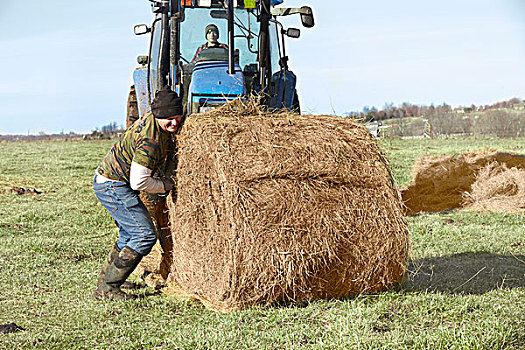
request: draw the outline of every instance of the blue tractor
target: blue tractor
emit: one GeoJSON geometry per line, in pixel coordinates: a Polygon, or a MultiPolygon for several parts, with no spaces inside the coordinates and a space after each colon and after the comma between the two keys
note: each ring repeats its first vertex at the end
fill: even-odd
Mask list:
{"type": "Polygon", "coordinates": [[[128,111],[127,122],[128,126],[148,111],[156,92],[167,85],[183,97],[186,114],[202,113],[237,98],[246,98],[254,94],[260,94],[262,103],[269,108],[276,109],[285,108],[299,112],[300,108],[296,87],[296,75],[289,70],[285,47],[285,37],[298,38],[301,30],[294,28],[285,29],[279,21],[279,17],[296,14],[300,15],[303,26],[309,28],[315,26],[311,7],[291,8],[276,7],[284,0],[150,0],[155,18],[152,25],[136,25],[134,29],[136,35],[151,34],[149,56],[138,56],[140,66],[133,73],[134,86],[132,86],[128,100],[128,111]],[[227,39],[226,43],[216,47],[210,47],[196,51],[205,41],[204,28],[213,24],[227,39]]]}

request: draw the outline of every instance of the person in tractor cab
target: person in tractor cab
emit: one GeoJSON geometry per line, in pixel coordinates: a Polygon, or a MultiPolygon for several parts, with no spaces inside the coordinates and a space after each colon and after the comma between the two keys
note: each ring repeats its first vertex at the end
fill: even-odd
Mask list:
{"type": "Polygon", "coordinates": [[[225,44],[219,43],[218,38],[219,40],[219,30],[217,26],[213,24],[210,24],[206,26],[205,31],[205,35],[207,42],[199,47],[196,52],[192,61],[193,64],[197,59],[197,57],[201,51],[213,47],[222,48],[226,49],[229,47],[225,44]]]}
{"type": "Polygon", "coordinates": [[[153,172],[165,162],[172,133],[176,132],[181,125],[183,112],[182,99],[174,92],[167,87],[158,92],[151,106],[151,111],[127,129],[113,146],[95,172],[93,186],[96,197],[109,212],[119,230],[119,238],[113,247],[101,271],[94,294],[96,299],[112,299],[123,300],[134,299],[138,296],[124,293],[121,288],[126,280],[137,266],[143,257],[149,253],[156,242],[156,231],[151,216],[139,196],[139,190],[151,193],[166,193],[174,187],[174,182],[169,178],[157,179],[152,177],[153,172]]]}

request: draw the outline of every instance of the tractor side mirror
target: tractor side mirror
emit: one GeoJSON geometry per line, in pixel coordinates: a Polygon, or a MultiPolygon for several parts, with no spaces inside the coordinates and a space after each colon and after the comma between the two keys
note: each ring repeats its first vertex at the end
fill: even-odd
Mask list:
{"type": "Polygon", "coordinates": [[[301,7],[301,21],[304,27],[309,28],[313,27],[315,25],[314,20],[313,13],[310,7],[306,6],[302,6],[304,7],[301,7]]]}
{"type": "Polygon", "coordinates": [[[135,35],[141,35],[146,34],[150,32],[151,32],[151,28],[150,28],[145,24],[134,25],[134,31],[135,35]]]}
{"type": "Polygon", "coordinates": [[[288,28],[287,30],[283,30],[283,34],[291,38],[299,38],[300,36],[300,29],[294,28],[288,28]]]}
{"type": "Polygon", "coordinates": [[[144,66],[148,64],[149,58],[149,56],[138,56],[137,59],[138,64],[140,64],[144,66]]]}
{"type": "Polygon", "coordinates": [[[275,8],[271,10],[271,14],[275,16],[286,16],[299,13],[301,16],[301,21],[304,27],[310,28],[314,26],[314,19],[312,9],[308,6],[304,6],[300,8],[275,8]]]}
{"type": "Polygon", "coordinates": [[[227,12],[224,10],[211,10],[210,12],[210,16],[215,19],[227,19],[227,12]]]}

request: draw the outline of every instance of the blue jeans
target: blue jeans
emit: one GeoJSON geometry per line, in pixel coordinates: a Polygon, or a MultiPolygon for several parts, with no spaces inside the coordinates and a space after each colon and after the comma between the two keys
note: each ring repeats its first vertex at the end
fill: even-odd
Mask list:
{"type": "Polygon", "coordinates": [[[97,198],[110,214],[119,230],[119,239],[116,245],[121,249],[126,246],[144,256],[148,254],[156,242],[156,231],[150,215],[145,206],[139,197],[139,192],[132,190],[128,183],[117,181],[109,181],[102,183],[96,183],[97,174],[96,173],[93,182],[93,188],[97,198]]]}

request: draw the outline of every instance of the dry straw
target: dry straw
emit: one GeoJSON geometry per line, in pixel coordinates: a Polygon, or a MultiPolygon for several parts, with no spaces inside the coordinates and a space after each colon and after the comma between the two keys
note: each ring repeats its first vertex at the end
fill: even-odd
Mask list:
{"type": "Polygon", "coordinates": [[[495,162],[491,162],[477,174],[476,180],[472,186],[471,193],[465,193],[465,199],[466,209],[480,211],[497,211],[514,212],[525,211],[525,166],[521,169],[515,168],[508,169],[506,165],[495,162]]]}
{"type": "Polygon", "coordinates": [[[255,304],[265,305],[282,300],[302,301],[317,298],[341,297],[361,293],[370,293],[390,288],[402,279],[406,271],[409,238],[400,196],[395,187],[389,167],[376,142],[363,126],[350,119],[327,116],[301,116],[285,112],[269,113],[260,108],[255,101],[237,101],[209,113],[191,116],[187,119],[178,140],[177,196],[168,196],[168,203],[173,244],[172,265],[168,283],[178,293],[196,297],[215,310],[226,311],[238,310],[255,304]]]}
{"type": "Polygon", "coordinates": [[[524,172],[516,169],[525,169],[525,157],[521,155],[499,152],[495,150],[472,152],[462,154],[437,156],[433,155],[425,156],[417,160],[413,168],[413,183],[401,192],[409,215],[421,212],[434,212],[458,208],[467,205],[469,209],[481,209],[484,205],[489,211],[491,201],[495,203],[503,200],[502,195],[514,199],[506,205],[498,204],[491,208],[495,210],[518,211],[523,199],[523,189],[513,194],[514,189],[509,190],[509,181],[513,182],[512,188],[517,188],[523,185],[519,178],[524,172]],[[498,180],[489,180],[492,176],[498,174],[498,180]],[[476,201],[483,201],[484,204],[475,204],[476,201]],[[507,168],[517,168],[511,171],[507,168]]]}

